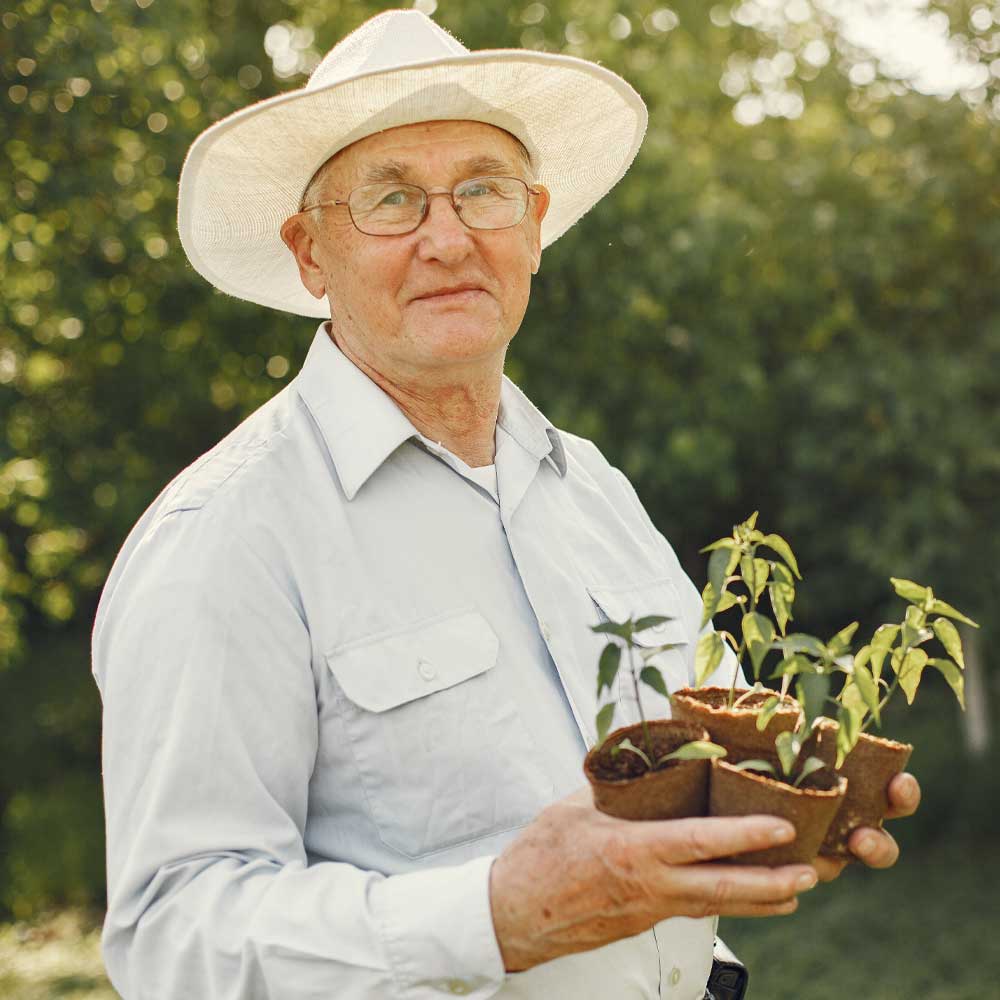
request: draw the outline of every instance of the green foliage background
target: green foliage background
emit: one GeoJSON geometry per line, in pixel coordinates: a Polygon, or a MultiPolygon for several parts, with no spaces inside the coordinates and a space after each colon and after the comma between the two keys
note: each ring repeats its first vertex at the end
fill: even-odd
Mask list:
{"type": "MultiPolygon", "coordinates": [[[[934,3],[987,71],[983,85],[944,102],[869,72],[852,84],[846,72],[867,58],[844,41],[820,0],[795,0],[783,22],[776,4],[589,0],[442,2],[434,17],[472,48],[530,46],[597,59],[631,80],[650,105],[650,135],[627,178],[547,254],[507,370],[559,425],[591,437],[624,469],[697,581],[704,578],[698,548],[759,507],[762,525],[791,539],[806,577],[796,608],[801,626],[823,635],[860,616],[872,622],[887,609],[889,573],[923,581],[986,625],[985,650],[996,635],[992,599],[1000,583],[1000,534],[993,530],[1000,492],[1000,72],[1000,6],[989,29],[972,28],[973,3],[934,3]],[[802,101],[803,113],[744,126],[732,114],[739,91],[759,91],[772,109],[802,101]],[[832,57],[823,67],[809,63],[806,46],[821,40],[832,57]]],[[[103,580],[130,526],[168,480],[294,376],[315,329],[312,321],[263,310],[217,294],[187,265],[175,231],[176,182],[186,149],[201,129],[234,109],[302,83],[310,62],[384,3],[292,0],[13,0],[0,17],[0,208],[0,912],[25,917],[53,902],[100,902],[104,891],[98,695],[89,672],[89,633],[103,580]]],[[[953,711],[942,686],[928,692],[918,759],[930,808],[907,826],[911,839],[984,834],[998,795],[995,764],[963,761],[953,711]]]]}

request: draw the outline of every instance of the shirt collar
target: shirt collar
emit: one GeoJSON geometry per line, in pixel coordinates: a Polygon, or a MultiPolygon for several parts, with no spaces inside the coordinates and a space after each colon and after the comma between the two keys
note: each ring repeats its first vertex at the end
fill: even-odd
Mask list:
{"type": "MultiPolygon", "coordinates": [[[[326,320],[318,328],[302,368],[295,380],[297,391],[319,427],[348,500],[352,500],[367,480],[402,443],[419,434],[395,402],[339,350],[328,333],[326,320]]],[[[561,477],[566,473],[566,458],[558,432],[514,383],[504,375],[497,423],[527,451],[539,460],[547,459],[561,477]]]]}
{"type": "Polygon", "coordinates": [[[539,460],[547,459],[559,476],[565,477],[567,466],[565,454],[558,430],[550,422],[511,380],[503,375],[498,418],[498,425],[519,443],[527,451],[539,460]]]}
{"type": "Polygon", "coordinates": [[[297,390],[321,431],[348,500],[352,500],[363,484],[401,444],[416,434],[416,430],[393,400],[344,355],[329,336],[325,322],[319,326],[302,368],[296,379],[297,390]]]}

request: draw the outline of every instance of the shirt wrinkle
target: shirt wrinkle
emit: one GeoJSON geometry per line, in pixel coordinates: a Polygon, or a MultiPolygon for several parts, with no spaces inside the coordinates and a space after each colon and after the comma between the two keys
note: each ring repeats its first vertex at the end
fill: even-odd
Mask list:
{"type": "MultiPolygon", "coordinates": [[[[583,786],[582,759],[595,738],[596,667],[603,641],[589,629],[606,615],[668,614],[672,645],[650,658],[672,691],[691,682],[701,617],[701,598],[626,480],[589,441],[559,430],[505,377],[497,420],[494,501],[461,459],[421,436],[394,402],[337,349],[323,323],[316,332],[302,370],[284,389],[168,484],[131,530],[109,574],[94,623],[92,669],[103,700],[102,758],[107,826],[108,908],[101,946],[111,982],[128,1000],[244,1000],[248,997],[432,1000],[458,992],[479,1000],[625,997],[700,1000],[711,963],[714,921],[672,919],[641,935],[506,976],[492,924],[488,878],[494,857],[549,804],[583,786]]],[[[669,700],[652,691],[642,699],[647,718],[669,715],[669,700]]],[[[615,725],[637,720],[636,705],[619,693],[615,725]]]]}

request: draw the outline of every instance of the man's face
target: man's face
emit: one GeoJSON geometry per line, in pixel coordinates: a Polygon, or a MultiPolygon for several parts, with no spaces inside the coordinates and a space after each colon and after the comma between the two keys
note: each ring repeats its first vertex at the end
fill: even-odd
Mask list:
{"type": "MultiPolygon", "coordinates": [[[[282,233],[294,250],[306,288],[329,297],[334,326],[355,352],[376,368],[389,367],[401,372],[476,362],[503,352],[520,325],[528,302],[531,275],[537,270],[541,254],[540,224],[548,204],[548,194],[531,195],[526,216],[517,226],[502,230],[472,230],[459,219],[447,197],[431,197],[427,216],[415,232],[392,236],[364,235],[353,226],[347,208],[333,205],[300,217],[301,231],[294,231],[295,219],[286,224],[282,233]]],[[[472,121],[436,121],[394,128],[359,141],[339,153],[325,170],[317,200],[346,200],[351,189],[392,172],[395,179],[429,188],[449,188],[473,176],[493,175],[531,180],[515,139],[496,127],[472,121]]]]}

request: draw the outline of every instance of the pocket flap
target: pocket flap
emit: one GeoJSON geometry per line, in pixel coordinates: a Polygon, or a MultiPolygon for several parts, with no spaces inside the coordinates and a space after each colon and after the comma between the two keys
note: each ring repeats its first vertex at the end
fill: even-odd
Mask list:
{"type": "Polygon", "coordinates": [[[683,645],[689,642],[683,622],[679,616],[679,597],[675,586],[671,580],[665,579],[646,583],[609,587],[597,585],[586,587],[607,620],[618,622],[653,615],[667,617],[667,621],[634,634],[634,641],[641,646],[683,645]]]}
{"type": "Polygon", "coordinates": [[[381,712],[452,686],[486,671],[495,664],[499,647],[499,640],[486,619],[477,611],[466,611],[418,625],[354,642],[326,654],[327,665],[349,699],[362,708],[372,712],[381,712]]]}

